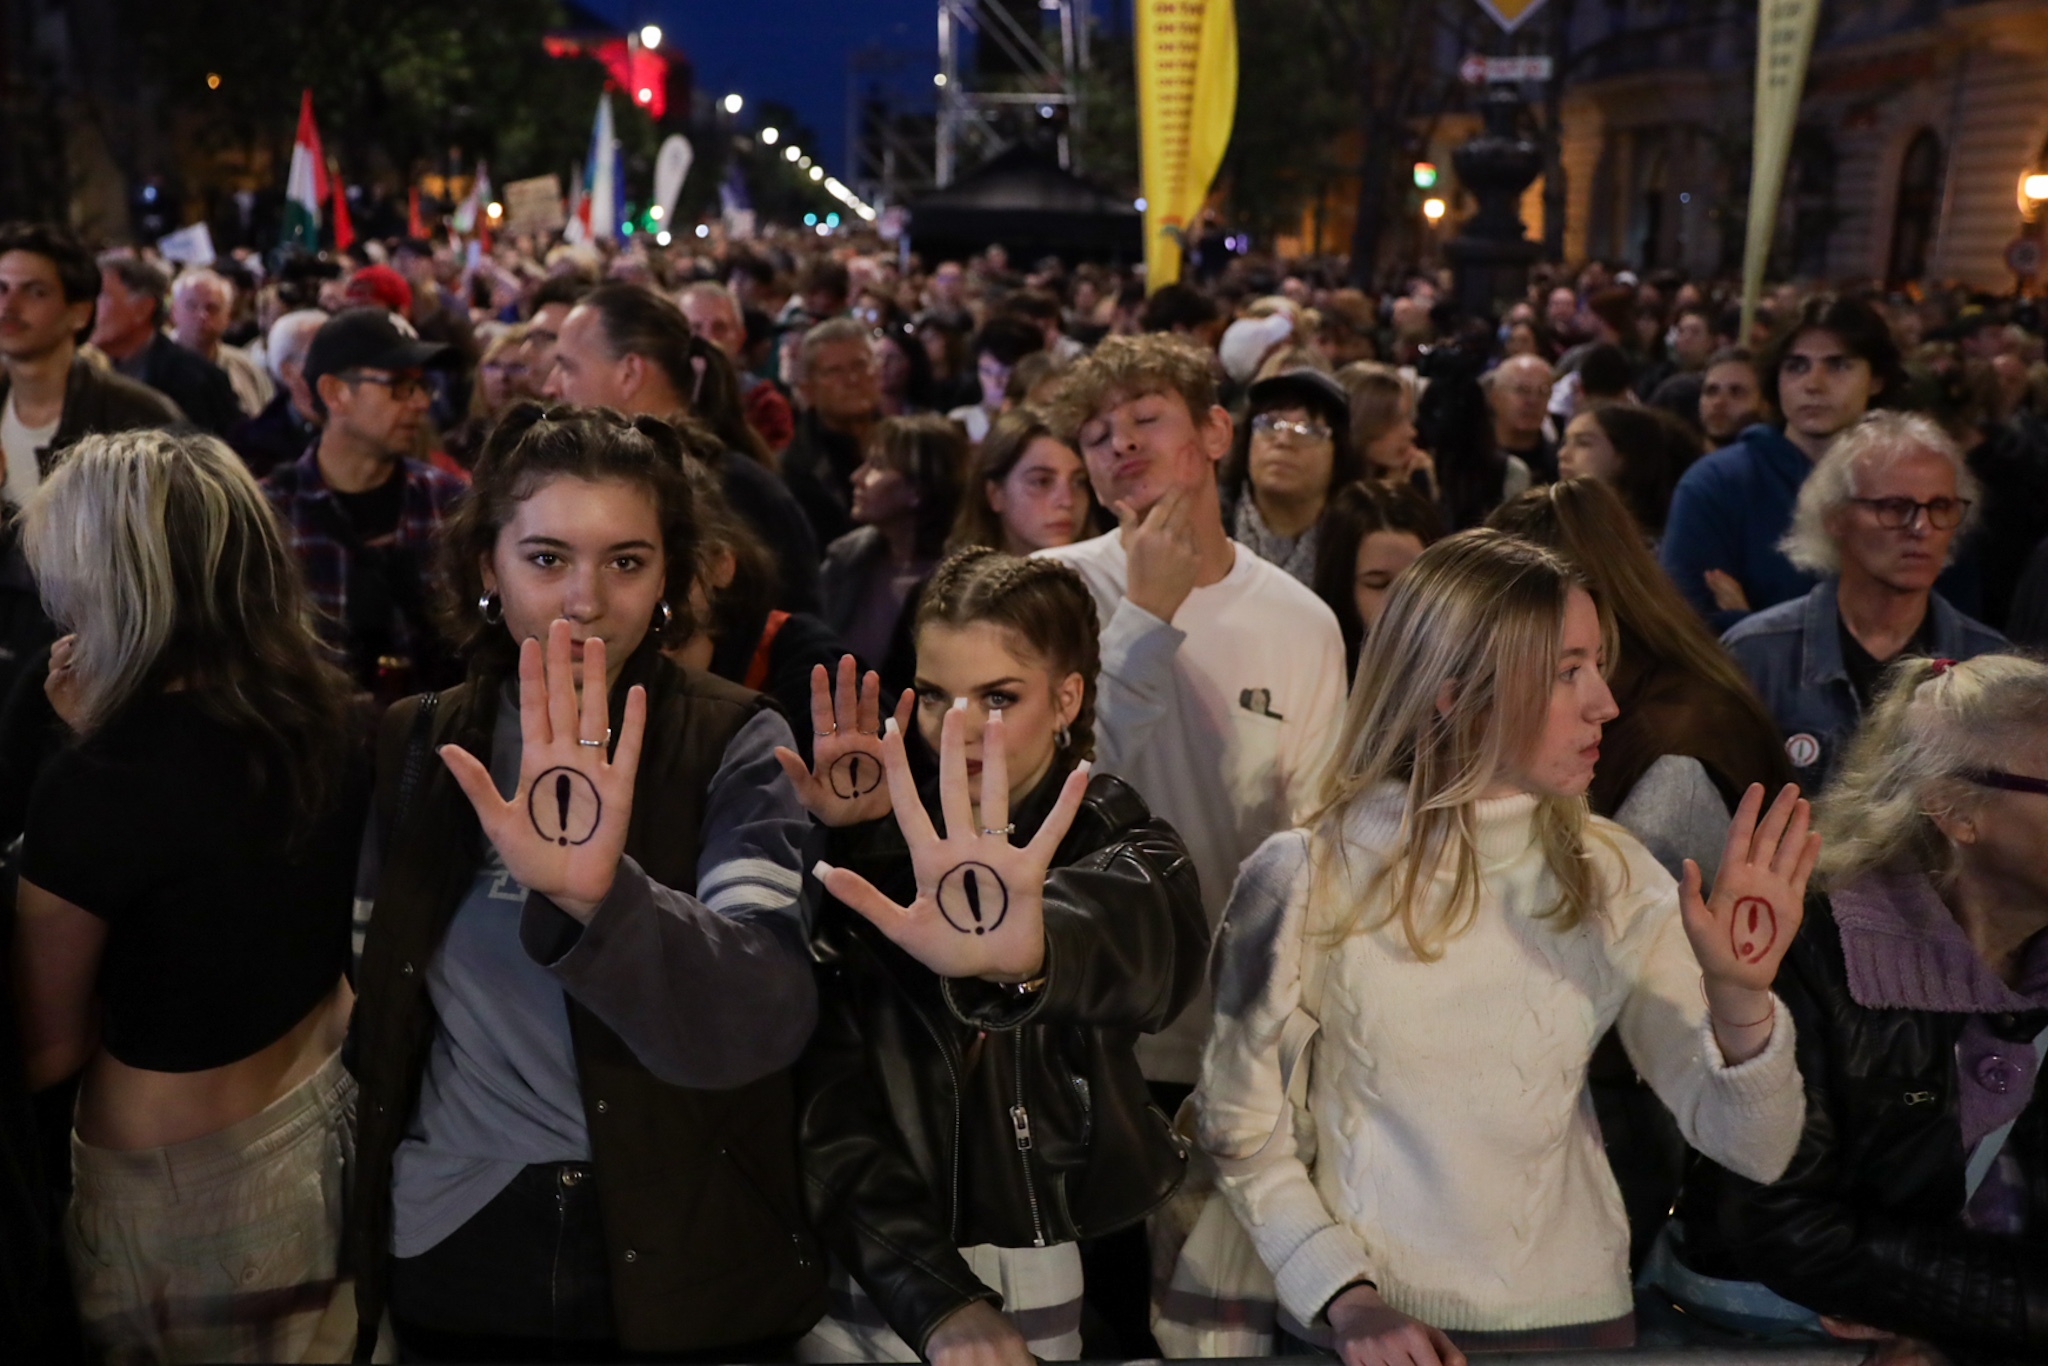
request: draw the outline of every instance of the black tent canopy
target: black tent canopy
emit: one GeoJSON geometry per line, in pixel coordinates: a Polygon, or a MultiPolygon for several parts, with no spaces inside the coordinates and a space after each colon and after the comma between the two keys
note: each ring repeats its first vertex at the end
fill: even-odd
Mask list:
{"type": "Polygon", "coordinates": [[[1133,204],[1059,167],[1049,156],[1023,146],[1011,146],[968,176],[911,202],[908,232],[912,247],[929,261],[974,253],[999,243],[1017,260],[1028,261],[1052,254],[1067,260],[1134,261],[1142,256],[1142,217],[1133,204]]]}

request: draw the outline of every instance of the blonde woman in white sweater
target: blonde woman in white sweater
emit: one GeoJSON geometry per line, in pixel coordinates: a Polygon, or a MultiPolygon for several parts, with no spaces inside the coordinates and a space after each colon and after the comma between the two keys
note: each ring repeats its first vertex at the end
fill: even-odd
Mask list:
{"type": "Polygon", "coordinates": [[[1689,860],[1682,887],[1621,826],[1589,816],[1584,797],[1614,703],[1601,674],[1611,629],[1575,571],[1553,553],[1493,531],[1471,531],[1435,544],[1402,575],[1370,639],[1318,811],[1306,829],[1274,836],[1244,865],[1214,952],[1217,1016],[1198,1095],[1201,1144],[1218,1162],[1222,1188],[1276,1282],[1283,1328],[1333,1346],[1347,1366],[1460,1366],[1463,1347],[1622,1346],[1634,1341],[1626,1214],[1601,1146],[1584,1080],[1594,1044],[1611,1024],[1692,1145],[1736,1172],[1767,1183],[1789,1164],[1804,1118],[1790,1020],[1769,989],[1794,932],[1818,846],[1806,803],[1788,786],[1765,813],[1761,786],[1739,803],[1711,899],[1689,860]],[[1289,1102],[1283,1056],[1303,1035],[1302,1011],[1319,1022],[1303,1109],[1289,1102]]]}

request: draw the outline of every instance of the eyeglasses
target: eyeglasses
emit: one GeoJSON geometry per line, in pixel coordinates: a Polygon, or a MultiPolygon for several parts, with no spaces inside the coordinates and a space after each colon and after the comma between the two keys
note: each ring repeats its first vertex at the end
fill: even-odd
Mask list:
{"type": "Polygon", "coordinates": [[[386,387],[393,401],[402,403],[410,400],[416,395],[428,392],[424,377],[418,374],[380,375],[358,372],[345,376],[346,380],[353,385],[366,382],[386,387]]]}
{"type": "Polygon", "coordinates": [[[1252,428],[1255,433],[1281,438],[1292,436],[1310,440],[1328,440],[1331,435],[1330,428],[1320,423],[1312,422],[1302,423],[1279,418],[1271,414],[1260,414],[1252,419],[1252,428]]]}
{"type": "Polygon", "coordinates": [[[2048,779],[2035,778],[1994,769],[1974,769],[1964,771],[1956,775],[1966,781],[1983,787],[2048,796],[2048,779]]]}
{"type": "Polygon", "coordinates": [[[1902,497],[1876,499],[1852,497],[1851,502],[1872,509],[1879,526],[1886,529],[1903,529],[1911,526],[1918,516],[1924,512],[1930,528],[1948,530],[1957,527],[1972,504],[1972,500],[1943,497],[1925,501],[1917,501],[1902,497]]]}

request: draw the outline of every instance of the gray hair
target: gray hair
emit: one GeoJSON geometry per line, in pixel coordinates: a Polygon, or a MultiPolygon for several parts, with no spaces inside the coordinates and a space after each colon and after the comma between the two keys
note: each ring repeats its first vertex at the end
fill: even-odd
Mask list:
{"type": "Polygon", "coordinates": [[[727,286],[716,281],[700,280],[688,284],[678,291],[676,297],[679,305],[693,297],[714,299],[729,307],[734,318],[744,323],[743,309],[737,298],[727,286]]]}
{"type": "Polygon", "coordinates": [[[1939,880],[1952,870],[1955,852],[1936,824],[1936,817],[1967,815],[1984,794],[1959,776],[1972,768],[1999,768],[2015,743],[2048,725],[2048,664],[2012,654],[1988,654],[1954,664],[1913,657],[1894,666],[1885,689],[1854,738],[1835,777],[1815,808],[1823,844],[1816,870],[1822,886],[1832,888],[1874,869],[1925,873],[1939,880]]]}
{"type": "Polygon", "coordinates": [[[220,289],[228,305],[232,306],[236,291],[232,282],[215,270],[205,267],[194,267],[183,270],[171,284],[171,295],[174,301],[181,300],[196,289],[203,287],[216,287],[220,289]]]}
{"type": "Polygon", "coordinates": [[[1840,547],[1827,528],[1828,520],[1858,497],[1862,481],[1912,453],[1926,452],[1947,460],[1955,472],[1956,496],[1972,503],[1950,543],[1950,556],[1976,523],[1981,503],[1981,490],[1956,444],[1931,419],[1915,414],[1881,410],[1870,414],[1837,439],[1808,476],[1800,490],[1790,528],[1777,546],[1797,568],[1821,575],[1834,575],[1840,572],[1840,547]]]}
{"type": "Polygon", "coordinates": [[[300,309],[285,314],[273,323],[266,340],[265,356],[268,369],[277,380],[284,382],[283,366],[288,361],[302,366],[314,336],[330,315],[319,309],[300,309]]]}
{"type": "Polygon", "coordinates": [[[165,303],[170,293],[170,282],[165,272],[153,263],[131,255],[110,254],[99,257],[98,266],[119,280],[129,292],[146,296],[154,300],[154,319],[161,322],[165,303]]]}
{"type": "Polygon", "coordinates": [[[264,493],[242,461],[219,439],[207,434],[141,430],[82,438],[27,502],[22,513],[24,550],[50,617],[76,636],[72,666],[78,682],[78,731],[88,734],[138,693],[158,666],[185,617],[204,619],[224,602],[239,616],[233,601],[239,593],[257,594],[269,603],[297,601],[300,589],[276,579],[292,570],[294,560],[264,493]]]}
{"type": "Polygon", "coordinates": [[[1483,388],[1489,391],[1493,388],[1497,378],[1511,366],[1526,364],[1540,369],[1547,384],[1552,381],[1552,366],[1539,356],[1524,353],[1503,359],[1500,363],[1480,376],[1480,382],[1483,388]]]}
{"type": "Polygon", "coordinates": [[[854,318],[841,316],[829,319],[810,328],[802,337],[799,354],[801,375],[806,379],[817,352],[825,346],[837,343],[858,342],[872,346],[872,329],[865,323],[854,318]]]}

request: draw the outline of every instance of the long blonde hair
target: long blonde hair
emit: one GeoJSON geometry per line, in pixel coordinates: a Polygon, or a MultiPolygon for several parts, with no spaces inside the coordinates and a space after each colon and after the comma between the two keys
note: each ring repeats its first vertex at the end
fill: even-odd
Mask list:
{"type": "Polygon", "coordinates": [[[144,431],[83,437],[26,503],[22,518],[24,552],[52,620],[76,637],[72,658],[79,704],[73,727],[89,737],[141,695],[180,685],[208,714],[247,737],[249,776],[272,793],[299,835],[307,833],[341,793],[357,729],[347,681],[328,659],[315,631],[299,565],[264,494],[241,460],[215,436],[144,431]]]}
{"type": "MultiPolygon", "coordinates": [[[[1424,962],[1440,958],[1449,942],[1469,929],[1479,904],[1480,877],[1474,818],[1475,803],[1536,741],[1544,729],[1569,595],[1591,586],[1563,556],[1497,531],[1477,528],[1434,543],[1397,578],[1379,623],[1368,637],[1338,742],[1309,822],[1319,854],[1314,887],[1342,889],[1353,883],[1330,866],[1329,856],[1345,857],[1347,819],[1355,805],[1391,781],[1406,788],[1395,849],[1345,915],[1332,920],[1338,940],[1398,921],[1409,948],[1424,962]],[[1449,896],[1440,902],[1430,890],[1448,855],[1455,872],[1449,896]]],[[[1583,797],[1539,797],[1534,822],[1546,862],[1559,884],[1559,901],[1549,914],[1560,931],[1574,928],[1601,909],[1603,892],[1586,849],[1588,806],[1583,797]]],[[[1613,626],[1602,609],[1602,635],[1611,657],[1613,626]]]]}
{"type": "Polygon", "coordinates": [[[1940,882],[1954,870],[1953,848],[1936,825],[1935,817],[1965,814],[1984,794],[1959,776],[1970,769],[2000,769],[2015,740],[2037,732],[2048,719],[2048,664],[2012,654],[1989,654],[1955,664],[1910,657],[1892,667],[1883,692],[1855,736],[1835,776],[1817,804],[1815,827],[1824,841],[1816,870],[1821,887],[1831,890],[1870,870],[1923,872],[1940,882]]]}

